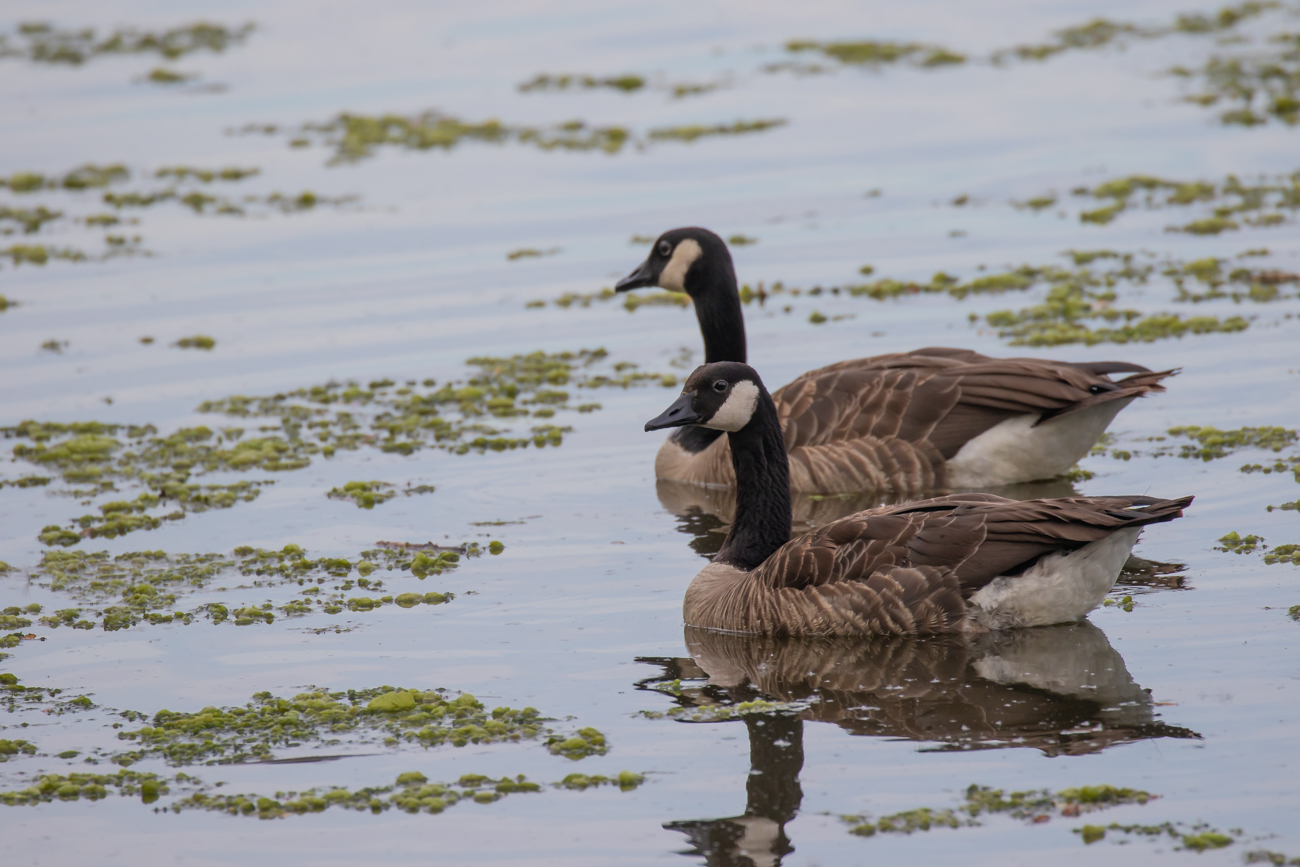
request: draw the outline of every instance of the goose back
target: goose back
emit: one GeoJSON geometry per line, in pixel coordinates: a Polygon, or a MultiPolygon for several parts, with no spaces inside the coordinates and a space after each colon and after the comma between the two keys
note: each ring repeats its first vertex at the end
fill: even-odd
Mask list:
{"type": "MultiPolygon", "coordinates": [[[[1123,531],[1130,546],[1139,527],[1177,518],[1192,499],[1160,500],[1143,497],[1103,497],[1018,501],[985,494],[961,494],[874,509],[848,516],[787,542],[749,573],[717,562],[702,570],[687,590],[683,614],[688,625],[728,632],[781,635],[937,634],[986,630],[991,622],[980,615],[977,594],[997,580],[1013,582],[1046,556],[1078,551],[1123,531]]],[[[1079,617],[1101,600],[1082,601],[1080,611],[1060,615],[1061,620],[1079,617]]],[[[1122,558],[1109,577],[1108,591],[1123,563],[1122,558]]],[[[1025,623],[993,622],[994,626],[1033,625],[1025,623]]]]}
{"type": "MultiPolygon", "coordinates": [[[[1115,414],[1135,397],[1164,390],[1161,381],[1177,371],[1156,372],[1124,362],[1070,363],[1028,358],[996,359],[967,350],[930,348],[842,362],[808,372],[773,393],[791,464],[792,492],[913,491],[1009,484],[1059,475],[1084,456],[1115,414]],[[1020,427],[995,441],[993,429],[1014,419],[1020,427]],[[1114,382],[1106,374],[1121,372],[1133,374],[1114,382]],[[987,432],[988,447],[977,448],[987,432]],[[999,445],[1003,454],[990,453],[999,445]]],[[[697,451],[690,436],[672,437],[662,446],[656,460],[656,477],[699,484],[733,486],[735,482],[727,437],[718,437],[697,451]]]]}

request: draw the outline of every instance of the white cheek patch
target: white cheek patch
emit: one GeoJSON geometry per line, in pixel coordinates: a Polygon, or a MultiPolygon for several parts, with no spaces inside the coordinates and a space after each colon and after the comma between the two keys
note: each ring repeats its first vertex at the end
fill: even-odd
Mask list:
{"type": "Polygon", "coordinates": [[[684,282],[687,272],[693,263],[701,256],[703,251],[698,242],[690,238],[686,238],[677,245],[668,263],[661,272],[658,279],[658,285],[662,288],[677,292],[686,292],[684,282]]]}
{"type": "Polygon", "coordinates": [[[732,432],[739,431],[747,425],[754,414],[759,393],[758,387],[753,381],[743,380],[733,385],[731,393],[724,404],[703,427],[732,432]]]}

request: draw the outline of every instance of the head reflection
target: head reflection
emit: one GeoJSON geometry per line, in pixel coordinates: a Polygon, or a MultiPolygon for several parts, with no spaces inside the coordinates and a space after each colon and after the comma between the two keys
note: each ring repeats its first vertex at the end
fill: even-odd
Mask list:
{"type": "Polygon", "coordinates": [[[1165,737],[1197,738],[1196,732],[1159,721],[1149,693],[1136,683],[1101,629],[1086,622],[967,638],[924,639],[884,638],[851,643],[713,634],[686,627],[687,658],[639,660],[663,666],[663,674],[637,683],[643,689],[680,679],[681,689],[673,693],[680,719],[716,719],[721,709],[760,699],[780,704],[761,713],[732,713],[748,730],[751,758],[746,810],[741,816],[672,823],[665,827],[685,833],[693,848],[683,853],[700,857],[709,865],[777,865],[794,848],[784,830],[801,803],[802,727],[806,720],[833,723],[851,734],[923,741],[922,752],[1031,747],[1051,756],[1089,754],[1142,739],[1165,737]]]}

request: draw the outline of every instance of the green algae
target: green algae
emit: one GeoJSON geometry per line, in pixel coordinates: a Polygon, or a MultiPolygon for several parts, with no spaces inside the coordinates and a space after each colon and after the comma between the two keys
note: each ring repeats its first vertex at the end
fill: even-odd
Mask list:
{"type": "Polygon", "coordinates": [[[568,736],[553,735],[547,739],[546,746],[551,753],[576,761],[594,755],[605,755],[608,750],[607,738],[600,732],[592,727],[585,727],[568,736]]]}
{"type": "Polygon", "coordinates": [[[1264,540],[1260,536],[1254,535],[1241,536],[1235,530],[1218,539],[1220,545],[1215,547],[1215,550],[1240,554],[1249,554],[1254,552],[1264,540]]]}
{"type": "Polygon", "coordinates": [[[332,383],[264,397],[237,396],[201,404],[198,411],[238,417],[279,417],[284,430],[294,436],[294,451],[304,456],[319,453],[329,457],[338,449],[372,447],[395,454],[411,454],[423,448],[438,448],[462,455],[561,445],[569,427],[547,423],[530,425],[528,431],[515,433],[510,420],[549,418],[562,411],[589,412],[600,404],[572,404],[573,390],[676,385],[675,376],[642,371],[628,362],[611,362],[605,349],[555,353],[536,352],[505,357],[477,357],[469,359],[470,376],[438,386],[431,380],[394,389],[392,382],[372,383],[365,389],[358,383],[332,383]]]}
{"type": "Polygon", "coordinates": [[[742,135],[784,126],[788,121],[777,118],[748,121],[737,121],[730,124],[720,124],[708,126],[700,125],[690,125],[655,128],[650,130],[646,135],[647,141],[678,141],[690,143],[705,137],[742,135]]]}
{"type": "Polygon", "coordinates": [[[8,257],[15,266],[26,264],[42,266],[53,260],[59,260],[75,262],[87,261],[89,257],[82,251],[72,248],[59,248],[43,245],[12,245],[6,248],[0,249],[0,257],[8,257]]]}
{"type": "Polygon", "coordinates": [[[182,73],[162,67],[156,67],[145,76],[143,80],[152,83],[166,85],[185,83],[198,77],[196,73],[182,73]]]}
{"type": "Polygon", "coordinates": [[[1263,176],[1253,183],[1231,174],[1220,181],[1196,180],[1175,180],[1146,175],[1133,175],[1115,178],[1090,187],[1083,186],[1071,191],[1075,197],[1088,197],[1105,203],[1101,208],[1080,208],[1079,221],[1085,224],[1107,225],[1126,211],[1137,209],[1154,210],[1200,206],[1211,209],[1205,215],[1179,225],[1169,225],[1166,230],[1197,235],[1213,235],[1246,227],[1263,228],[1288,222],[1300,205],[1300,171],[1289,175],[1263,176]]]}
{"type": "Polygon", "coordinates": [[[47,176],[34,172],[19,172],[7,177],[0,176],[0,187],[8,187],[13,193],[27,193],[47,189],[55,189],[60,188],[72,191],[80,191],[95,188],[101,188],[129,178],[131,174],[125,165],[117,163],[105,165],[86,164],[70,171],[61,176],[47,176]]]}
{"type": "Polygon", "coordinates": [[[1224,457],[1240,449],[1250,448],[1279,452],[1297,442],[1297,434],[1295,430],[1276,426],[1248,427],[1225,431],[1209,426],[1183,426],[1168,429],[1169,436],[1191,438],[1195,444],[1182,445],[1178,453],[1179,457],[1209,461],[1224,457]]]}
{"type": "Polygon", "coordinates": [[[583,89],[587,90],[603,88],[616,90],[626,93],[633,93],[646,87],[647,83],[642,76],[634,74],[626,74],[615,76],[598,77],[590,75],[566,74],[539,74],[532,79],[518,85],[517,89],[521,92],[552,91],[560,91],[572,89],[583,89]]]}
{"type": "Polygon", "coordinates": [[[1236,842],[1234,837],[1218,831],[1203,823],[1199,823],[1189,826],[1179,822],[1166,822],[1156,825],[1122,824],[1114,823],[1104,826],[1088,825],[1073,831],[1082,835],[1085,845],[1102,840],[1110,832],[1151,838],[1156,837],[1170,837],[1179,843],[1178,849],[1193,851],[1200,853],[1209,850],[1223,848],[1236,842]]]}
{"type": "Polygon", "coordinates": [[[1079,50],[1094,50],[1113,45],[1122,45],[1131,41],[1157,39],[1175,35],[1201,35],[1222,33],[1234,28],[1239,24],[1280,8],[1282,4],[1269,0],[1247,0],[1241,3],[1222,7],[1211,14],[1195,13],[1180,13],[1170,24],[1146,26],[1100,18],[1096,18],[1088,22],[1054,31],[1052,41],[1034,44],[1024,44],[996,51],[991,57],[992,63],[999,64],[1013,58],[1023,61],[1043,61],[1065,52],[1079,50]]]}
{"type": "Polygon", "coordinates": [[[19,226],[25,234],[32,234],[38,232],[46,224],[62,218],[64,212],[47,210],[43,205],[32,208],[16,208],[0,205],[0,229],[7,220],[19,226]]]}
{"type": "Polygon", "coordinates": [[[7,39],[0,43],[4,48],[0,57],[16,57],[39,63],[78,66],[96,57],[119,54],[155,54],[170,60],[200,51],[220,53],[231,47],[242,43],[253,31],[254,25],[250,23],[235,27],[202,21],[157,32],[128,28],[117,29],[100,38],[93,28],[60,29],[47,22],[24,22],[10,38],[16,39],[16,44],[10,46],[7,39]]]}
{"type": "Polygon", "coordinates": [[[544,250],[536,248],[519,248],[509,252],[506,255],[507,260],[514,261],[527,258],[537,258],[555,255],[561,252],[561,248],[555,247],[544,250]]]}
{"type": "Polygon", "coordinates": [[[1263,44],[1238,53],[1210,57],[1202,66],[1191,69],[1181,65],[1167,71],[1195,89],[1183,97],[1186,102],[1203,107],[1219,109],[1218,118],[1223,125],[1249,127],[1278,122],[1293,126],[1300,122],[1300,33],[1280,33],[1272,36],[1263,44]]]}
{"type": "Polygon", "coordinates": [[[147,758],[159,758],[174,766],[197,764],[227,764],[274,759],[278,750],[307,746],[336,747],[345,735],[351,744],[382,743],[392,746],[404,743],[430,748],[445,745],[463,747],[472,744],[511,743],[534,739],[549,732],[537,709],[500,707],[490,710],[467,692],[453,698],[439,690],[414,690],[387,686],[334,692],[316,688],[285,699],[259,692],[244,707],[206,707],[196,712],[159,711],[140,729],[119,731],[118,738],[134,743],[134,748],[114,754],[113,760],[124,767],[147,758]]]}
{"type": "Polygon", "coordinates": [[[1247,852],[1243,854],[1243,862],[1247,864],[1267,864],[1276,867],[1300,867],[1300,856],[1288,858],[1285,854],[1274,851],[1261,849],[1247,852]]]}
{"type": "Polygon", "coordinates": [[[153,175],[158,178],[174,178],[179,181],[183,181],[192,179],[205,184],[217,181],[232,182],[259,175],[261,171],[259,168],[224,167],[219,169],[210,169],[181,165],[158,168],[153,175]]]}
{"type": "Polygon", "coordinates": [[[175,346],[184,349],[192,348],[210,351],[216,346],[216,340],[210,336],[200,335],[182,338],[176,342],[175,346]]]}
{"type": "Polygon", "coordinates": [[[804,40],[791,40],[784,45],[787,51],[792,53],[815,52],[844,64],[877,67],[904,62],[922,69],[964,64],[967,56],[943,47],[910,42],[906,43],[876,40],[823,42],[804,40]]]}
{"type": "Polygon", "coordinates": [[[630,129],[619,126],[593,126],[576,119],[548,126],[513,126],[494,119],[478,122],[470,122],[434,111],[412,116],[391,114],[376,116],[342,113],[330,121],[302,126],[296,141],[318,142],[334,150],[329,165],[355,162],[374,155],[376,148],[390,146],[416,150],[451,150],[466,141],[502,145],[511,143],[529,145],[543,150],[594,151],[615,154],[630,145],[641,147],[658,142],[670,141],[691,142],[703,137],[741,135],[763,131],[784,124],[782,119],[764,119],[709,126],[687,126],[652,129],[639,139],[630,129]]]}
{"type": "MultiPolygon", "coordinates": [[[[57,801],[100,800],[108,795],[111,788],[120,796],[129,797],[139,795],[143,803],[149,804],[172,791],[168,783],[173,781],[151,773],[144,773],[123,769],[111,774],[76,772],[69,774],[45,774],[38,777],[29,785],[21,789],[0,791],[0,802],[8,806],[30,806],[57,801]]],[[[193,779],[181,773],[175,780],[185,783],[193,779]]]]}
{"type": "Polygon", "coordinates": [[[377,481],[353,481],[344,484],[341,488],[333,488],[328,492],[327,496],[334,499],[351,499],[359,508],[368,509],[373,509],[375,505],[381,504],[390,500],[396,496],[395,486],[389,483],[377,481]]]}
{"type": "MultiPolygon", "coordinates": [[[[754,699],[733,704],[706,704],[689,707],[677,707],[667,712],[667,716],[680,721],[695,722],[724,722],[752,715],[779,713],[798,713],[808,706],[807,702],[793,702],[771,701],[764,699],[754,699]]],[[[681,686],[679,680],[668,684],[657,685],[655,688],[670,694],[680,694],[681,686]]],[[[647,712],[642,715],[656,719],[655,713],[647,712]]]]}
{"type": "Polygon", "coordinates": [[[1044,822],[1055,816],[1074,818],[1084,813],[1129,804],[1143,805],[1158,797],[1142,790],[1104,785],[1070,788],[1054,793],[1050,790],[1007,791],[973,784],[964,792],[964,803],[957,807],[944,809],[923,807],[884,816],[876,819],[863,815],[844,815],[839,818],[849,826],[849,832],[857,836],[872,837],[878,834],[911,834],[943,827],[949,828],[974,827],[983,824],[976,819],[985,815],[1002,814],[1034,824],[1044,822]]]}
{"type": "MultiPolygon", "coordinates": [[[[16,676],[11,673],[0,673],[0,710],[9,713],[16,713],[22,711],[38,711],[44,716],[56,716],[88,710],[96,707],[89,697],[85,695],[68,698],[60,698],[66,691],[58,688],[24,686],[16,676]]],[[[0,643],[0,646],[16,646],[17,642],[10,644],[0,643]]]]}
{"type": "Polygon", "coordinates": [[[1276,546],[1272,550],[1265,552],[1263,559],[1265,564],[1270,565],[1281,563],[1289,563],[1300,566],[1300,544],[1291,543],[1276,546]]]}
{"type": "Polygon", "coordinates": [[[1271,512],[1275,510],[1294,511],[1300,512],[1300,500],[1287,502],[1279,506],[1270,505],[1266,507],[1267,511],[1271,512]]]}
{"type": "Polygon", "coordinates": [[[36,755],[36,746],[25,739],[0,739],[0,763],[22,756],[36,755]]]}
{"type": "Polygon", "coordinates": [[[587,775],[579,773],[573,773],[566,776],[561,782],[551,784],[555,787],[579,791],[606,786],[616,786],[622,791],[632,791],[646,781],[643,775],[627,771],[622,771],[615,777],[609,777],[602,775],[587,775]]]}

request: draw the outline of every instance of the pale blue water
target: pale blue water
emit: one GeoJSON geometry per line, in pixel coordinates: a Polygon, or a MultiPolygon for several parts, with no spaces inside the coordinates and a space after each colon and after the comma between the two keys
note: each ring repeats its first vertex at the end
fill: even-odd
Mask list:
{"type": "MultiPolygon", "coordinates": [[[[700,341],[692,312],[676,308],[525,308],[525,302],[609,286],[645,255],[629,238],[689,223],[760,239],[733,252],[743,282],[846,285],[866,262],[881,276],[924,279],[937,270],[973,277],[978,265],[1061,264],[1065,248],[1143,250],[1190,259],[1269,247],[1255,266],[1300,271],[1294,224],[1200,237],[1163,231],[1192,217],[1185,209],[1127,213],[1107,227],[1080,225],[1070,188],[1136,172],[1189,180],[1297,170],[1295,128],[1222,128],[1160,71],[1200,63],[1215,49],[1214,36],[1177,37],[1005,67],[851,69],[807,77],[762,72],[791,37],[918,40],[981,55],[1099,16],[1158,24],[1187,9],[1174,3],[652,4],[200,4],[7,3],[0,24],[48,17],[61,25],[167,27],[203,18],[259,26],[246,45],[173,63],[227,89],[217,94],[131,83],[157,64],[152,57],[104,58],[70,69],[0,59],[0,172],[62,172],[87,162],[129,164],[135,190],[160,165],[258,166],[262,173],[216,193],[358,195],[355,205],[260,218],[199,217],[174,202],[140,210],[136,227],[152,257],[0,268],[0,293],[20,304],[0,314],[0,420],[153,422],[161,431],[222,420],[193,412],[200,401],[350,379],[457,379],[468,356],[600,347],[655,372],[700,341]],[[384,149],[359,164],[327,168],[328,148],[290,149],[287,135],[226,135],[243,124],[324,122],[340,112],[414,114],[431,107],[473,122],[548,125],[574,118],[633,129],[784,117],[788,125],[753,135],[661,143],[608,156],[466,142],[449,152],[384,149]],[[520,93],[515,86],[539,73],[642,74],[653,82],[727,82],[706,94],[674,101],[665,91],[520,93]],[[1015,210],[1007,203],[1056,190],[1071,217],[1015,210]],[[219,340],[212,353],[179,351],[167,344],[199,332],[219,340]],[[562,248],[554,257],[506,260],[519,247],[562,248]],[[69,342],[62,355],[39,349],[50,338],[69,342]]],[[[315,685],[347,690],[384,684],[465,689],[493,704],[538,706],[563,730],[594,725],[610,739],[610,754],[573,763],[536,745],[357,749],[372,755],[318,764],[199,767],[197,774],[243,792],[386,784],[407,769],[444,781],[472,772],[559,781],[567,772],[647,774],[637,791],[546,792],[429,815],[330,812],[271,821],[194,812],[159,815],[131,798],[0,809],[6,853],[13,863],[704,863],[668,824],[744,814],[751,745],[741,722],[688,724],[636,715],[673,708],[670,698],[635,686],[688,655],[680,624],[680,596],[702,561],[656,494],[651,463],[660,438],[640,430],[674,395],[659,386],[595,393],[601,412],[562,418],[575,428],[561,448],[459,457],[430,449],[407,457],[362,449],[285,474],[256,501],[78,549],[228,552],[241,543],[349,557],[381,540],[503,540],[506,551],[421,583],[407,575],[388,586],[461,593],[447,606],[277,620],[271,627],[143,626],[117,632],[42,629],[0,665],[28,685],[66,688],[112,708],[192,710],[315,685]],[[436,484],[438,492],[361,510],[323,494],[351,478],[436,484]],[[334,622],[358,625],[343,635],[300,630],[334,622]],[[522,519],[527,523],[483,529],[472,522],[522,519]]],[[[1084,863],[1236,863],[1252,848],[1300,855],[1300,797],[1293,761],[1299,696],[1297,567],[1212,550],[1224,532],[1258,533],[1272,545],[1300,541],[1295,512],[1264,510],[1300,495],[1290,474],[1243,475],[1236,468],[1273,455],[1245,451],[1217,461],[1089,458],[1079,493],[1197,494],[1187,518],[1149,530],[1136,552],[1151,561],[1186,563],[1185,590],[1142,593],[1132,613],[1106,607],[1090,617],[1138,687],[1150,690],[1158,720],[1201,738],[1133,738],[1085,755],[1048,756],[1031,746],[936,752],[945,738],[804,721],[798,798],[787,775],[772,790],[794,803],[783,864],[1084,863]],[[955,807],[969,783],[1012,789],[1124,785],[1161,795],[1150,803],[1034,825],[995,815],[976,828],[855,838],[839,815],[955,807]],[[1086,847],[1072,830],[1087,822],[1157,824],[1168,820],[1242,832],[1231,847],[1199,854],[1117,834],[1086,847]]],[[[937,344],[1075,359],[1117,358],[1183,371],[1166,393],[1132,404],[1111,428],[1127,449],[1178,424],[1297,426],[1297,303],[1176,305],[1161,280],[1120,302],[1149,311],[1257,316],[1248,332],[1121,346],[1015,349],[966,318],[1042,297],[789,298],[747,311],[751,360],[771,385],[833,360],[937,344]],[[811,326],[810,311],[856,317],[811,326]]],[[[23,571],[41,560],[40,528],[92,510],[37,487],[0,490],[1,605],[68,606],[65,597],[28,585],[23,571]]],[[[996,686],[977,663],[956,666],[966,705],[992,714],[1011,693],[1059,703],[1096,685],[1075,670],[1075,646],[1046,639],[1025,664],[1038,674],[996,686]]],[[[120,747],[104,713],[27,719],[21,734],[46,754],[0,764],[0,789],[20,788],[31,774],[84,768],[55,752],[120,747]]],[[[100,249],[102,232],[65,222],[0,241],[100,249]]],[[[3,203],[98,214],[98,193],[0,194],[3,203]]],[[[1253,35],[1300,30],[1300,19],[1281,13],[1242,28],[1253,35]]],[[[32,473],[30,464],[4,462],[0,479],[32,473]]],[[[720,844],[711,863],[748,863],[720,844]]]]}

